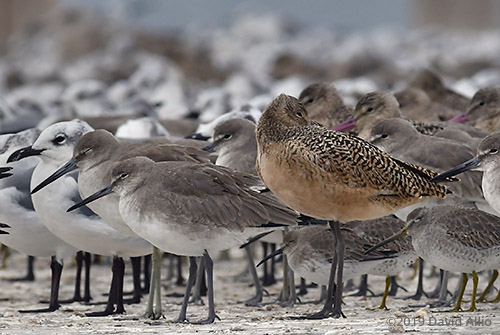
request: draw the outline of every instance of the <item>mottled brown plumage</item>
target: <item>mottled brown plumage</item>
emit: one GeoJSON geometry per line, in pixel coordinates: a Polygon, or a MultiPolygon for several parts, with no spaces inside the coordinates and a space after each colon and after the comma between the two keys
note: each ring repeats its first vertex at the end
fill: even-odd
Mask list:
{"type": "Polygon", "coordinates": [[[299,98],[299,102],[303,104],[308,113],[309,117],[313,120],[318,122],[324,126],[330,129],[335,126],[348,119],[352,115],[352,111],[345,105],[342,99],[333,85],[328,83],[314,83],[305,88],[300,94],[299,98]]]}
{"type": "Polygon", "coordinates": [[[257,128],[258,153],[257,169],[261,178],[276,196],[286,204],[297,211],[316,218],[331,220],[335,219],[344,222],[359,219],[371,219],[387,215],[400,208],[423,201],[430,197],[446,197],[446,187],[427,181],[437,173],[426,169],[397,160],[360,138],[329,130],[310,121],[304,108],[295,98],[281,94],[264,111],[257,128]]]}

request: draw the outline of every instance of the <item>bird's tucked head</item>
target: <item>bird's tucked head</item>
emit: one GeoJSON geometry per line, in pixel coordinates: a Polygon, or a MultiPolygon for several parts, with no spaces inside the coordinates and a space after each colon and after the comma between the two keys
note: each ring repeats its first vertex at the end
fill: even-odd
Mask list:
{"type": "Polygon", "coordinates": [[[311,123],[306,110],[302,104],[294,97],[283,94],[281,94],[270,103],[264,111],[257,125],[257,139],[260,143],[263,139],[263,135],[268,140],[274,140],[279,139],[288,128],[301,127],[306,126],[311,123]]]}
{"type": "Polygon", "coordinates": [[[467,119],[474,121],[482,117],[486,117],[491,116],[491,112],[495,112],[499,109],[500,103],[500,86],[493,86],[478,90],[474,95],[469,104],[466,113],[467,119]]]}

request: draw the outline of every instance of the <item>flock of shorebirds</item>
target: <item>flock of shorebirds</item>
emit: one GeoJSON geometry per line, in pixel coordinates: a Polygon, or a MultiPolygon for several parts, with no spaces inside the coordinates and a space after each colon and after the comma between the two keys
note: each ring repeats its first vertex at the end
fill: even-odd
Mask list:
{"type": "MultiPolygon", "coordinates": [[[[146,317],[157,318],[162,316],[160,267],[163,252],[189,257],[189,273],[182,305],[176,322],[188,322],[187,309],[191,295],[199,297],[200,278],[206,275],[208,293],[208,317],[198,323],[213,323],[217,318],[213,285],[213,256],[219,251],[244,245],[249,257],[249,266],[257,294],[247,301],[248,306],[262,303],[263,291],[248,245],[260,239],[281,244],[268,258],[283,254],[286,281],[280,297],[284,303],[296,301],[294,275],[323,286],[323,308],[315,314],[302,316],[307,319],[345,316],[342,310],[343,282],[366,275],[385,276],[388,280],[380,308],[386,308],[386,300],[393,278],[419,260],[420,276],[425,261],[441,270],[438,303],[448,304],[448,272],[463,274],[454,298],[454,311],[460,311],[468,277],[471,273],[474,286],[469,312],[492,294],[500,265],[500,165],[500,127],[500,87],[485,87],[469,99],[447,88],[435,73],[424,69],[410,81],[407,88],[394,94],[380,91],[368,93],[360,98],[354,108],[347,107],[335,87],[327,83],[316,83],[305,88],[298,98],[283,94],[274,98],[261,113],[255,108],[243,108],[237,113],[224,114],[208,124],[202,124],[194,136],[185,132],[184,137],[160,136],[132,140],[139,126],[155,136],[163,126],[153,118],[135,120],[116,131],[115,124],[131,117],[94,118],[55,122],[43,129],[33,128],[0,136],[0,201],[1,243],[30,256],[51,257],[52,282],[49,308],[22,312],[50,312],[59,308],[58,291],[63,264],[77,253],[77,262],[90,264],[90,253],[113,257],[113,276],[106,310],[87,314],[96,317],[124,313],[123,289],[124,257],[131,257],[134,270],[134,301],[141,300],[140,257],[152,254],[152,269],[146,317]],[[492,271],[489,284],[478,298],[478,274],[482,271],[492,271]]],[[[87,283],[83,298],[76,292],[75,300],[88,301],[90,287],[87,283]]]]}

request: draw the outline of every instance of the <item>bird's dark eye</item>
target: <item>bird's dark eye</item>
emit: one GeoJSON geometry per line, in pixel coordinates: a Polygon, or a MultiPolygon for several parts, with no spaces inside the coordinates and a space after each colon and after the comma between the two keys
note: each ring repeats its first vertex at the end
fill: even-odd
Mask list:
{"type": "Polygon", "coordinates": [[[53,143],[58,144],[63,144],[66,140],[66,136],[61,134],[59,135],[58,135],[54,138],[53,143]]]}
{"type": "Polygon", "coordinates": [[[121,180],[126,179],[129,175],[126,173],[122,173],[121,175],[120,173],[119,179],[121,180]]]}
{"type": "Polygon", "coordinates": [[[499,151],[495,148],[491,148],[493,149],[490,149],[488,153],[491,154],[495,154],[499,151]]]}
{"type": "Polygon", "coordinates": [[[368,114],[369,113],[373,111],[373,107],[369,107],[367,110],[368,114]]]}
{"type": "Polygon", "coordinates": [[[232,136],[232,134],[226,134],[222,137],[225,139],[230,139],[232,136]]]}
{"type": "Polygon", "coordinates": [[[306,103],[311,103],[315,101],[313,100],[315,99],[311,98],[309,99],[308,99],[306,103]]]}
{"type": "Polygon", "coordinates": [[[485,101],[484,103],[483,101],[479,103],[479,106],[484,106],[485,105],[485,101]]]}
{"type": "Polygon", "coordinates": [[[381,133],[381,138],[385,139],[388,138],[388,134],[387,133],[383,133],[382,135],[381,133]]]}
{"type": "Polygon", "coordinates": [[[301,112],[297,112],[296,115],[301,118],[303,118],[303,114],[301,112]]]}

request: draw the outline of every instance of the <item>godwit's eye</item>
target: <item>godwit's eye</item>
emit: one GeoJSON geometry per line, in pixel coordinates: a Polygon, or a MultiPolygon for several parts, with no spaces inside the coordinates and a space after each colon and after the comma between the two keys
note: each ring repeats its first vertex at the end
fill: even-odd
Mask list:
{"type": "Polygon", "coordinates": [[[311,98],[307,100],[307,103],[311,103],[315,101],[313,100],[315,99],[311,98]]]}
{"type": "Polygon", "coordinates": [[[303,114],[301,112],[297,112],[296,115],[301,118],[303,118],[303,114]]]}
{"type": "Polygon", "coordinates": [[[381,133],[381,138],[385,139],[388,138],[388,134],[384,133],[382,135],[381,133]]]}
{"type": "Polygon", "coordinates": [[[368,114],[369,113],[373,111],[373,107],[369,107],[367,110],[368,114]]]}
{"type": "Polygon", "coordinates": [[[479,103],[479,106],[484,106],[485,104],[485,102],[483,101],[479,103]]]}
{"type": "Polygon", "coordinates": [[[499,151],[495,148],[491,148],[493,149],[490,149],[488,153],[491,154],[495,154],[499,151]]]}

